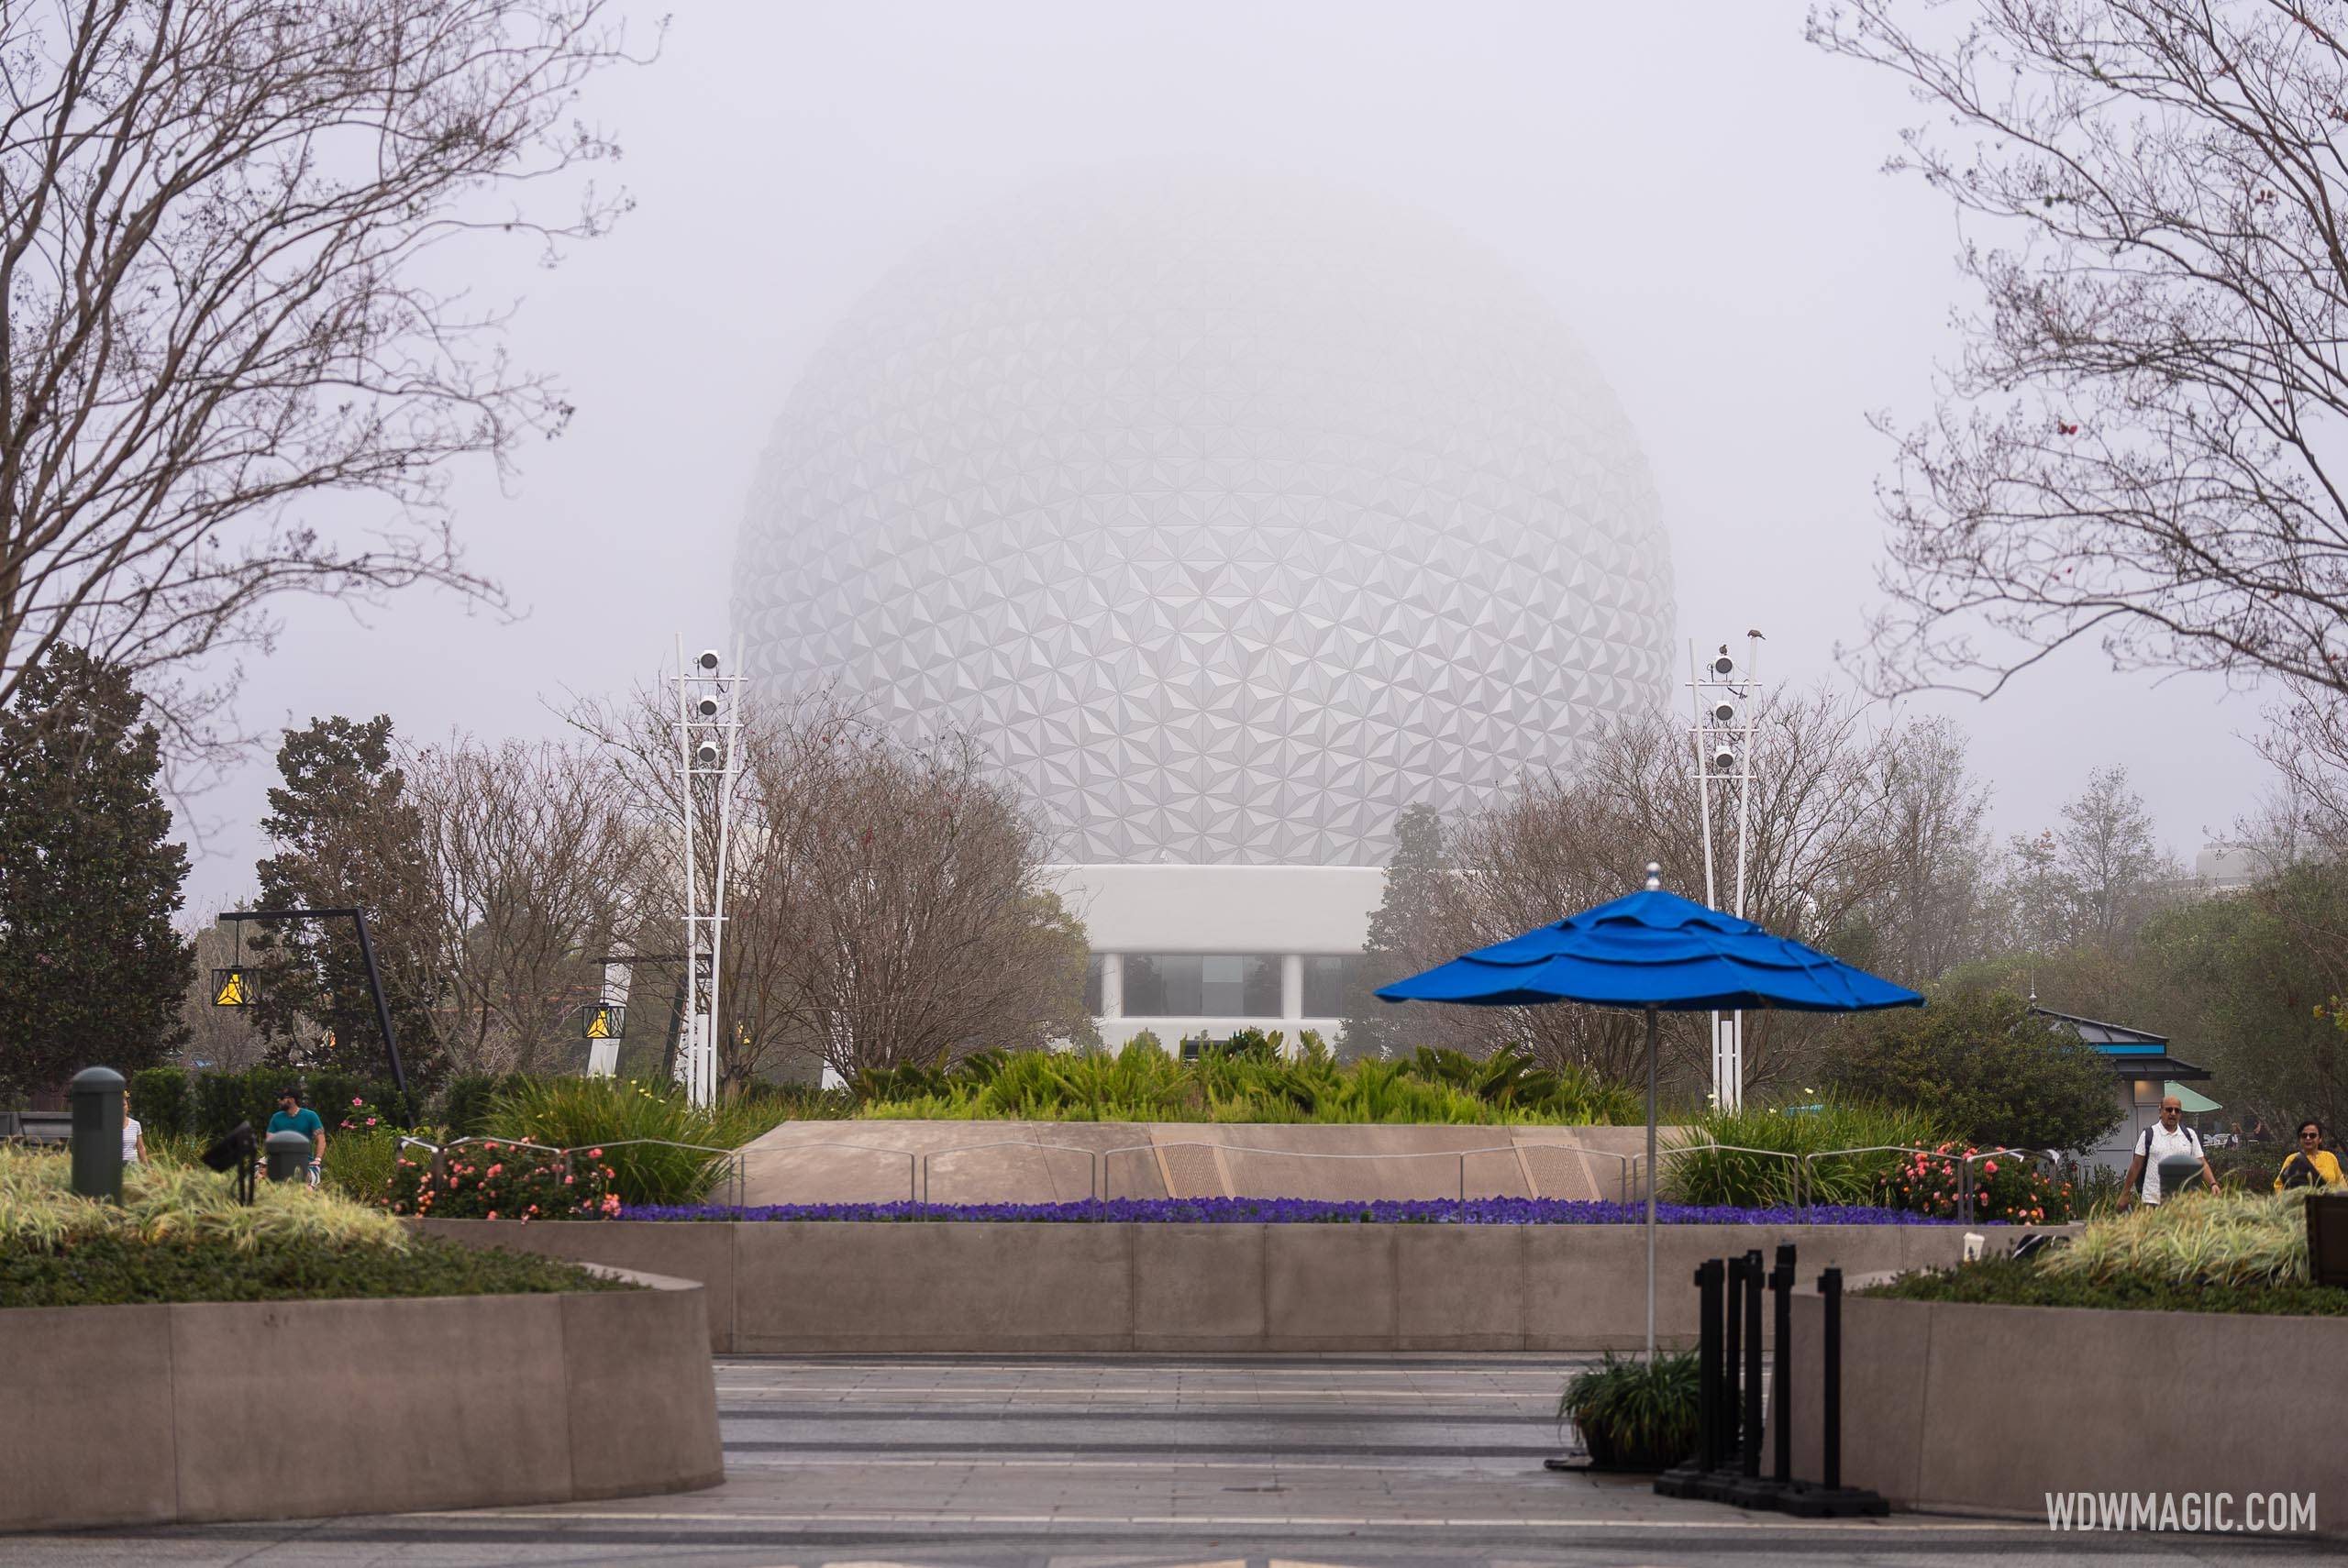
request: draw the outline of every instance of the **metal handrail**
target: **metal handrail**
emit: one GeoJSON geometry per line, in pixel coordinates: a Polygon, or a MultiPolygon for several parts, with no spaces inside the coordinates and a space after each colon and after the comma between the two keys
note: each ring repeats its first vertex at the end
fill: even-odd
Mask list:
{"type": "Polygon", "coordinates": [[[409,1134],[400,1134],[396,1147],[422,1146],[439,1155],[470,1144],[488,1144],[520,1149],[528,1149],[562,1157],[591,1151],[636,1146],[659,1146],[719,1156],[725,1160],[728,1172],[724,1182],[733,1189],[735,1207],[741,1207],[746,1191],[746,1155],[743,1150],[686,1143],[664,1139],[622,1139],[563,1147],[543,1144],[527,1139],[493,1134],[470,1134],[441,1144],[409,1134]]]}
{"type": "MultiPolygon", "coordinates": [[[[1465,1203],[1465,1161],[1471,1155],[1517,1153],[1523,1145],[1513,1143],[1456,1151],[1442,1150],[1400,1153],[1393,1152],[1353,1153],[1273,1149],[1245,1145],[1185,1140],[1180,1142],[1124,1145],[1101,1152],[1100,1160],[1103,1166],[1112,1155],[1179,1148],[1200,1148],[1257,1155],[1313,1159],[1356,1160],[1426,1159],[1456,1159],[1458,1168],[1458,1200],[1465,1203]]],[[[1609,1157],[1623,1158],[1604,1151],[1584,1150],[1573,1145],[1554,1144],[1545,1146],[1573,1148],[1575,1153],[1609,1154],[1609,1157]]]]}

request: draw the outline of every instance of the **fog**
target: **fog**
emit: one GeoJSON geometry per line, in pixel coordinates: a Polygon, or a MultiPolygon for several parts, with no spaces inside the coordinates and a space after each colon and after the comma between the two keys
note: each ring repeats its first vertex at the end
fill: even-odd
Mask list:
{"type": "MultiPolygon", "coordinates": [[[[518,613],[503,617],[428,591],[359,616],[317,602],[289,604],[274,656],[247,658],[239,722],[262,736],[320,714],[388,712],[409,737],[557,734],[565,692],[604,693],[655,676],[681,630],[696,645],[725,637],[734,540],[757,455],[796,372],[832,322],[894,262],[952,216],[1042,179],[1135,158],[1318,178],[1430,214],[1499,253],[1584,341],[1642,438],[1674,547],[1681,641],[1767,632],[1759,674],[1771,681],[1848,683],[1834,651],[1863,637],[1882,542],[1871,489],[1890,451],[1865,416],[1921,417],[1961,305],[1955,215],[1919,184],[1879,172],[1900,128],[1923,116],[1894,85],[1804,45],[1800,0],[1619,6],[806,5],[700,0],[677,13],[658,62],[594,80],[581,110],[620,135],[633,213],[549,271],[524,246],[473,280],[480,294],[519,304],[507,344],[520,363],[555,373],[579,409],[568,435],[522,450],[511,477],[468,469],[456,483],[468,564],[503,582],[518,613]]],[[[2250,745],[2263,699],[2206,679],[2114,675],[2093,648],[2069,649],[1987,702],[1936,698],[1968,728],[2001,834],[2044,826],[2096,764],[2126,762],[2171,848],[2186,856],[2254,805],[2265,774],[2250,745]]],[[[270,766],[267,746],[190,808],[200,844],[189,907],[201,910],[249,888],[270,766]]]]}

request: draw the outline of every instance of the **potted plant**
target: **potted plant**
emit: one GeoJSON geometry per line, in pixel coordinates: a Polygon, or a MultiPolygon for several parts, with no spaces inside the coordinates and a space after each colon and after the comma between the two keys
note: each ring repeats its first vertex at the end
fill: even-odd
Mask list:
{"type": "Polygon", "coordinates": [[[1694,1453],[1699,1441],[1700,1375],[1697,1354],[1693,1351],[1658,1355],[1653,1363],[1607,1354],[1601,1364],[1571,1378],[1559,1401],[1558,1417],[1575,1422],[1595,1469],[1658,1473],[1694,1453]]]}

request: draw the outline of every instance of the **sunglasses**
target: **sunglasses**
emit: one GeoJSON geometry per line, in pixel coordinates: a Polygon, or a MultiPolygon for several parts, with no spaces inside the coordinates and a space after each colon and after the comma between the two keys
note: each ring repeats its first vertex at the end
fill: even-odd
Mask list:
{"type": "Polygon", "coordinates": [[[2306,1132],[2299,1134],[2300,1141],[2307,1142],[2320,1142],[2320,1134],[2314,1132],[2306,1132]]]}

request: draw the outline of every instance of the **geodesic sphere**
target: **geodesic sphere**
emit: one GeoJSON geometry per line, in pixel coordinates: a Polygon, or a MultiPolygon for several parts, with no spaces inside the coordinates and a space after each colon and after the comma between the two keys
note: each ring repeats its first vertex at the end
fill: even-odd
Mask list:
{"type": "Polygon", "coordinates": [[[958,222],[882,281],[816,353],[792,394],[759,468],[741,536],[733,608],[752,675],[772,689],[833,687],[913,738],[960,724],[1024,780],[1073,862],[1375,864],[1404,805],[1471,806],[1528,769],[1553,767],[1605,715],[1658,707],[1667,697],[1673,581],[1652,482],[1635,440],[1600,375],[1551,314],[1491,256],[1436,226],[1365,201],[1290,182],[1140,177],[1045,189],[958,222]]]}

